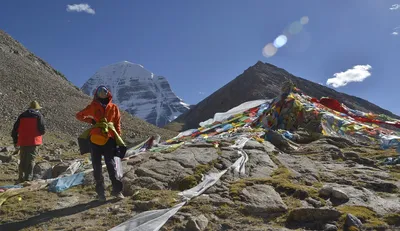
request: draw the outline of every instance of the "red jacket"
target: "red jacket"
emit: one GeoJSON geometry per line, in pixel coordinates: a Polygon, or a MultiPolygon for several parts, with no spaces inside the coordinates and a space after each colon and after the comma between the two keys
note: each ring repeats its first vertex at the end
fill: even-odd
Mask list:
{"type": "MultiPolygon", "coordinates": [[[[120,112],[117,105],[112,103],[112,96],[109,90],[108,93],[108,102],[106,105],[102,105],[96,95],[97,90],[95,91],[93,101],[84,109],[76,114],[76,118],[81,121],[89,123],[94,124],[101,121],[101,119],[106,118],[108,122],[113,122],[113,123],[118,134],[121,135],[121,125],[120,118],[121,120],[120,112]]],[[[90,135],[97,134],[101,134],[101,128],[95,128],[91,130],[90,135]]],[[[114,134],[110,131],[107,136],[114,138],[114,134]]]]}
{"type": "Polygon", "coordinates": [[[38,110],[29,109],[21,114],[18,118],[14,125],[12,132],[12,136],[14,144],[21,146],[36,146],[42,144],[42,137],[45,133],[44,119],[42,115],[38,110]]]}

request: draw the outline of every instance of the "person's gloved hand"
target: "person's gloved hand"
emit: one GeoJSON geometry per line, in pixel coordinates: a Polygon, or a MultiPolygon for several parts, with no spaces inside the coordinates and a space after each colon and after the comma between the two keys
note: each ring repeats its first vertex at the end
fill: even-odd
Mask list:
{"type": "Polygon", "coordinates": [[[115,156],[116,156],[122,159],[124,158],[127,150],[127,147],[123,146],[117,146],[115,150],[115,156]]]}

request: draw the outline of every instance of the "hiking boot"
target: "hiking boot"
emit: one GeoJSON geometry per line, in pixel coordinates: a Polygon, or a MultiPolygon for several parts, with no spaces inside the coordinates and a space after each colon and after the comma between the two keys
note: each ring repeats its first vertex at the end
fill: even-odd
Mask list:
{"type": "Polygon", "coordinates": [[[96,199],[101,202],[106,202],[106,198],[105,195],[97,195],[97,198],[96,199]]]}
{"type": "Polygon", "coordinates": [[[110,194],[118,199],[124,199],[125,198],[123,194],[122,193],[122,192],[117,193],[113,192],[110,194]]]}

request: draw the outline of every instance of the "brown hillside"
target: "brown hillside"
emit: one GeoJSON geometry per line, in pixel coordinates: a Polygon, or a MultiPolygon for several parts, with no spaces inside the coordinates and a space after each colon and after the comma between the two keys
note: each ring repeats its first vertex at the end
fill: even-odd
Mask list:
{"type": "MultiPolygon", "coordinates": [[[[91,99],[70,82],[59,72],[53,68],[47,63],[30,52],[18,42],[0,29],[0,115],[3,121],[0,127],[0,136],[5,137],[9,137],[12,126],[17,117],[27,106],[31,100],[38,100],[43,108],[42,111],[46,119],[49,135],[55,135],[59,138],[75,139],[79,133],[83,131],[85,124],[80,122],[75,119],[75,114],[89,103],[91,99]]],[[[122,122],[124,137],[128,140],[139,140],[156,133],[165,138],[175,135],[169,131],[158,128],[144,121],[134,117],[123,111],[122,116],[122,122]]],[[[7,138],[7,144],[11,139],[7,138]]]]}

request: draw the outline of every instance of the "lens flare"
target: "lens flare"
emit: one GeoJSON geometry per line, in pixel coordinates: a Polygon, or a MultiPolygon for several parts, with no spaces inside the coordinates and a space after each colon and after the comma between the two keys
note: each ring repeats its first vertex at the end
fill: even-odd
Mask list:
{"type": "Polygon", "coordinates": [[[267,57],[271,57],[276,54],[277,50],[277,48],[271,43],[268,44],[264,47],[262,52],[263,54],[263,56],[267,57]]]}
{"type": "Polygon", "coordinates": [[[293,35],[296,34],[297,34],[301,31],[303,26],[300,22],[296,21],[297,22],[293,22],[289,27],[289,33],[293,35]]]}
{"type": "Polygon", "coordinates": [[[304,16],[300,19],[300,23],[303,25],[304,25],[308,24],[309,20],[308,16],[304,16]]]}
{"type": "Polygon", "coordinates": [[[274,44],[273,44],[276,48],[280,48],[284,46],[287,42],[288,39],[287,38],[285,35],[281,35],[279,36],[274,40],[274,44]]]}
{"type": "MultiPolygon", "coordinates": [[[[286,28],[284,30],[278,37],[277,36],[273,42],[274,43],[269,43],[262,48],[262,53],[264,57],[270,57],[274,56],[277,52],[279,48],[281,48],[286,45],[289,39],[289,38],[301,36],[302,34],[306,33],[306,31],[302,32],[304,26],[309,23],[309,17],[307,16],[303,16],[298,20],[294,22],[293,22],[286,28]]],[[[306,38],[304,41],[299,41],[303,43],[300,44],[301,46],[304,42],[304,45],[299,47],[305,47],[305,49],[308,47],[309,39],[306,38]]],[[[395,33],[392,34],[395,35],[395,33]]],[[[396,34],[397,36],[397,31],[396,34]]]]}

